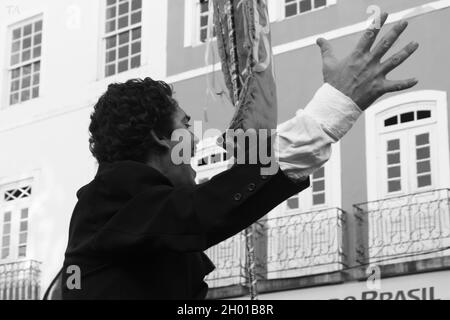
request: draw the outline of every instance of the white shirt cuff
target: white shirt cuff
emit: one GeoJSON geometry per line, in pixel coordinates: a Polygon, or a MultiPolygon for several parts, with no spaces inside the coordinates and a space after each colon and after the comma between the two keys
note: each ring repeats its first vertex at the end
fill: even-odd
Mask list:
{"type": "Polygon", "coordinates": [[[336,142],[342,138],[352,127],[362,113],[361,109],[357,105],[353,100],[326,82],[317,92],[312,100],[303,111],[317,121],[322,126],[323,130],[333,138],[336,142]]]}

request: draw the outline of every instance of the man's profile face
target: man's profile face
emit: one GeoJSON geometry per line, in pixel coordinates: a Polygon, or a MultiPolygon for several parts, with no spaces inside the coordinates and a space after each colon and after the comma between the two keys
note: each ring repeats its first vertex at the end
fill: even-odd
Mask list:
{"type": "Polygon", "coordinates": [[[183,109],[178,106],[177,105],[176,111],[173,116],[172,119],[172,126],[173,124],[172,131],[179,129],[181,129],[188,130],[191,136],[190,146],[191,154],[191,158],[195,156],[196,150],[196,145],[197,145],[199,141],[198,139],[193,133],[190,129],[191,127],[190,120],[191,122],[191,117],[188,115],[186,113],[183,109]]]}
{"type": "MultiPolygon", "coordinates": [[[[189,158],[195,157],[196,150],[196,146],[199,141],[197,137],[194,135],[190,129],[191,125],[190,124],[191,116],[187,115],[185,111],[177,105],[176,110],[172,118],[172,131],[179,130],[185,130],[189,131],[190,137],[189,141],[184,141],[181,143],[188,143],[190,144],[189,148],[184,148],[190,150],[189,158]]],[[[195,184],[196,173],[193,169],[190,163],[186,164],[175,165],[172,161],[172,164],[176,170],[179,177],[183,182],[187,182],[190,184],[195,184]],[[185,179],[189,178],[189,180],[185,179]]],[[[170,147],[169,153],[172,154],[172,148],[180,142],[170,141],[170,147]]]]}

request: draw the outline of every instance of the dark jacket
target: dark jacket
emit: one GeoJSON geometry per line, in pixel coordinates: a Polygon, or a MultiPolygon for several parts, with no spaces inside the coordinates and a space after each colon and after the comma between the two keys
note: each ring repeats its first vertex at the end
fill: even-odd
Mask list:
{"type": "Polygon", "coordinates": [[[63,299],[205,299],[208,288],[203,279],[215,268],[203,251],[238,233],[265,215],[280,203],[309,186],[309,180],[295,184],[280,171],[274,176],[261,176],[259,165],[237,165],[201,185],[190,187],[176,187],[160,172],[144,164],[128,161],[112,164],[101,164],[94,180],[79,190],[77,194],[79,200],[72,215],[69,236],[63,271],[63,284],[70,275],[64,270],[73,265],[79,266],[81,271],[81,290],[70,290],[63,286],[63,299]]]}

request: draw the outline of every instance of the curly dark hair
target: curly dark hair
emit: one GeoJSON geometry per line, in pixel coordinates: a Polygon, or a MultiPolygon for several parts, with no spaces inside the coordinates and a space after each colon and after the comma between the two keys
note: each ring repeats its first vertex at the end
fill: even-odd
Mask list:
{"type": "Polygon", "coordinates": [[[89,127],[90,135],[90,150],[99,163],[129,160],[145,162],[150,152],[159,150],[151,134],[152,129],[159,135],[170,136],[172,125],[172,117],[175,112],[177,104],[173,97],[172,87],[162,81],[156,81],[150,78],[130,80],[124,83],[117,83],[109,85],[107,92],[102,95],[97,103],[91,116],[91,123],[89,127]]]}

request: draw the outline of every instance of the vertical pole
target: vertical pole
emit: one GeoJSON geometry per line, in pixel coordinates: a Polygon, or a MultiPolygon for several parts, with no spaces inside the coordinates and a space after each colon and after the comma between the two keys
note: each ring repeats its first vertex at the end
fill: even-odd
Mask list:
{"type": "Polygon", "coordinates": [[[248,277],[248,283],[250,296],[251,300],[258,300],[257,293],[257,280],[255,272],[256,266],[255,262],[254,239],[254,227],[253,225],[245,230],[246,240],[247,257],[246,261],[247,261],[246,265],[248,277]]]}

